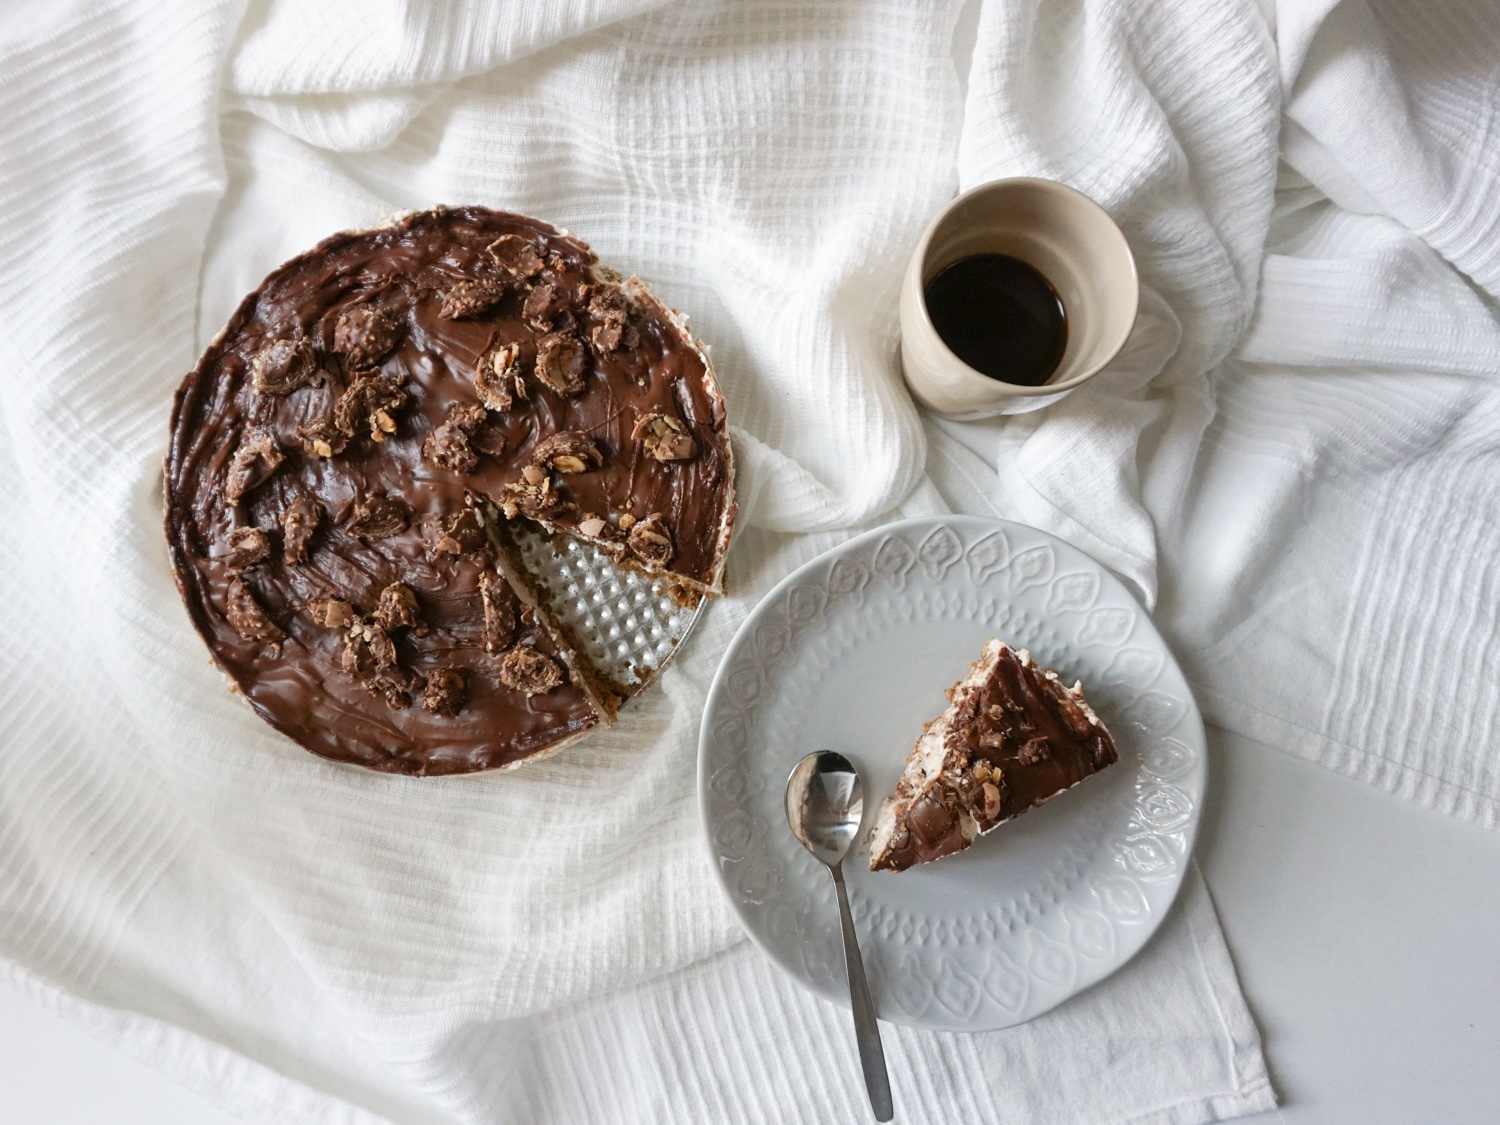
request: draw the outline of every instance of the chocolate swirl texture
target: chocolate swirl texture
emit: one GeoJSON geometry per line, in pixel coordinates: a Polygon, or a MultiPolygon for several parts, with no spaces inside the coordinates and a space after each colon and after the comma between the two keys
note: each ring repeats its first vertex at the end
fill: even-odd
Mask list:
{"type": "Polygon", "coordinates": [[[676,317],[636,282],[619,283],[583,243],[541,221],[470,206],[421,212],[375,230],[337,235],[273,272],[241,305],[176,393],[166,471],[166,528],[176,579],[195,626],[217,662],[262,717],[315,754],[384,771],[423,775],[494,769],[554,750],[608,721],[610,707],[506,550],[506,516],[591,540],[623,565],[666,575],[687,590],[717,593],[734,515],[733,472],[723,402],[704,354],[676,317]]]}

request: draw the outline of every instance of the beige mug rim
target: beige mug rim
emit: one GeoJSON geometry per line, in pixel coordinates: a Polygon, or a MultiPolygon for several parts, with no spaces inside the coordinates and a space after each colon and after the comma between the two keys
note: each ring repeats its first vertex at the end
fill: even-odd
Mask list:
{"type": "Polygon", "coordinates": [[[1032,397],[1055,394],[1078,386],[1092,378],[1117,357],[1128,340],[1139,312],[1139,276],[1135,257],[1119,226],[1104,208],[1083,192],[1061,181],[1041,177],[1021,176],[986,181],[954,197],[929,223],[918,244],[911,263],[918,274],[917,303],[923,326],[968,377],[978,381],[975,386],[999,391],[1003,397],[1032,397]],[[925,297],[925,285],[921,276],[931,240],[940,226],[959,205],[973,196],[1002,187],[1023,185],[1062,190],[1102,215],[1119,237],[1131,279],[1130,312],[1119,338],[1095,365],[1061,383],[1045,383],[1032,387],[1008,383],[985,375],[963,361],[947,344],[931,320],[925,297]]]}

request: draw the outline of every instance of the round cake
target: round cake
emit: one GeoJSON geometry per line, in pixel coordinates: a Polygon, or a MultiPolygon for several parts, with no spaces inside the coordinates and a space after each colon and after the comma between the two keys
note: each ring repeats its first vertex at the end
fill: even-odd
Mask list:
{"type": "Polygon", "coordinates": [[[618,566],[667,578],[680,599],[719,593],[734,514],[733,468],[723,403],[706,356],[680,319],[639,284],[601,266],[585,244],[550,225],[518,215],[468,206],[415,213],[380,229],[337,235],[276,270],[245,300],[176,393],[166,474],[166,530],[178,587],[214,658],[260,715],[309,750],[328,758],[407,775],[453,774],[508,766],[558,749],[610,721],[625,691],[585,660],[520,562],[513,535],[519,525],[586,541],[618,566]]]}

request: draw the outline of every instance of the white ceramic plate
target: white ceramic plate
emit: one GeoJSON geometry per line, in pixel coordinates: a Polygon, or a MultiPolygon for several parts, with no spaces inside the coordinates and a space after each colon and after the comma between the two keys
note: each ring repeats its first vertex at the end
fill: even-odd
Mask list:
{"type": "Polygon", "coordinates": [[[893,524],[853,539],[794,571],[754,610],[731,643],[710,690],[700,737],[699,798],[714,868],[751,937],[785,972],[826,999],[848,1005],[833,887],[828,874],[794,839],[784,820],[784,787],[791,768],[805,753],[826,748],[844,753],[861,770],[866,801],[860,849],[843,864],[877,1013],[888,1021],[947,1030],[993,1030],[1033,1019],[1116,970],[1143,946],[1171,905],[1188,865],[1207,778],[1203,725],[1182,673],[1146,614],[1114,576],[1078,550],[1036,529],[1000,520],[942,516],[893,524]],[[1114,735],[1121,760],[1044,806],[1003,825],[962,854],[898,874],[870,872],[863,845],[879,803],[890,792],[923,725],[946,707],[944,695],[992,635],[1032,652],[1040,663],[1084,684],[1086,696],[1114,735]]]}

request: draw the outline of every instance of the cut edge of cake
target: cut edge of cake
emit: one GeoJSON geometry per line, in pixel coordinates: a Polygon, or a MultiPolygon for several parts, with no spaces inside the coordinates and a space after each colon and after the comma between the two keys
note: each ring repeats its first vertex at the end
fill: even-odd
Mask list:
{"type": "Polygon", "coordinates": [[[548,636],[569,673],[569,678],[584,695],[599,717],[597,725],[567,737],[543,751],[508,764],[506,768],[547,757],[601,726],[613,726],[620,703],[615,693],[603,685],[591,665],[579,652],[571,636],[558,619],[530,574],[519,562],[500,531],[499,513],[486,504],[488,509],[484,524],[489,541],[492,564],[524,607],[528,607],[548,636]]]}
{"type": "Polygon", "coordinates": [[[479,500],[479,506],[485,514],[484,522],[495,567],[525,605],[529,606],[549,634],[563,659],[572,679],[600,714],[603,726],[611,726],[629,696],[585,655],[580,638],[576,637],[554,605],[545,587],[524,563],[513,539],[512,523],[488,500],[479,500]]]}
{"type": "Polygon", "coordinates": [[[901,870],[966,850],[978,837],[1071,788],[1118,759],[1118,751],[1105,725],[1084,697],[1081,682],[1065,687],[1055,672],[1041,668],[1026,649],[1016,650],[992,638],[964,677],[948,690],[949,707],[926,727],[908,756],[894,793],[882,802],[869,837],[870,870],[901,870]],[[1028,690],[1034,698],[1017,700],[1009,685],[999,683],[1003,674],[1028,690]],[[982,712],[978,711],[986,692],[1003,686],[1005,695],[982,712]]]}

